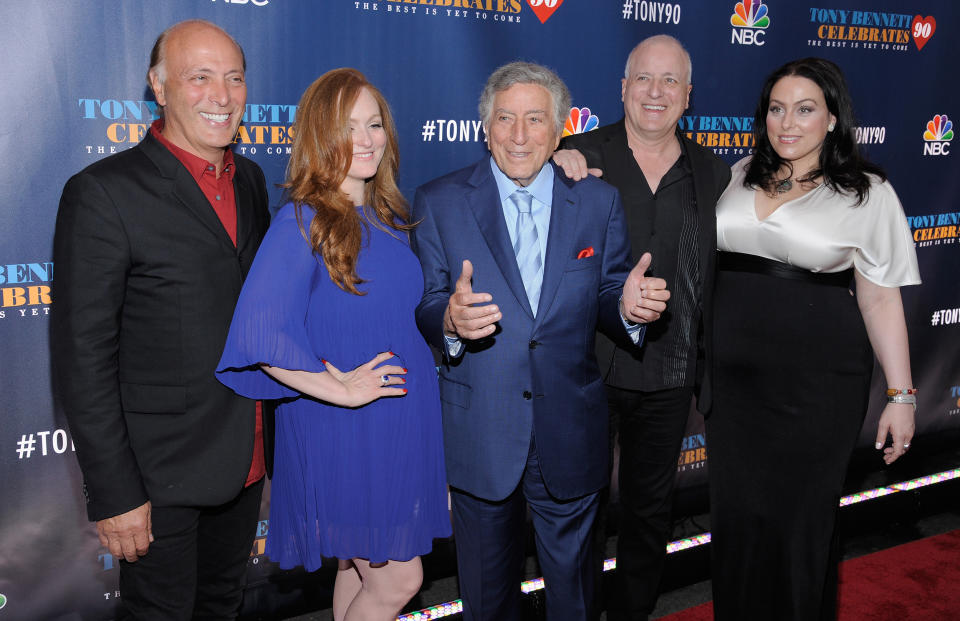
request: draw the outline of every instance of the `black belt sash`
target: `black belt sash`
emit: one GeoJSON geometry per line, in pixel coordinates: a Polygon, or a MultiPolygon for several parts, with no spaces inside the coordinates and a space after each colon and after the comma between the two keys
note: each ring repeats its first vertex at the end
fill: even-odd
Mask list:
{"type": "Polygon", "coordinates": [[[803,281],[816,284],[846,287],[850,286],[854,270],[850,268],[841,272],[827,273],[816,273],[784,263],[755,255],[721,251],[718,255],[718,266],[720,270],[756,273],[776,277],[803,281]]]}

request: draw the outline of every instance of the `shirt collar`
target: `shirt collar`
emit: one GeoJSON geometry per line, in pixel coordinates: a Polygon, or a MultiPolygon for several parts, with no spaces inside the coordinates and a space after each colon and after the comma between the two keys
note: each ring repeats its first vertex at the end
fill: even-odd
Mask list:
{"type": "MultiPolygon", "coordinates": [[[[551,207],[555,172],[548,161],[542,168],[533,182],[523,188],[533,196],[537,202],[551,207]]],[[[501,205],[505,202],[511,194],[520,187],[500,170],[492,156],[490,156],[490,164],[498,189],[501,205]]]]}
{"type": "MultiPolygon", "coordinates": [[[[161,118],[154,121],[150,128],[150,133],[180,161],[188,171],[193,179],[199,184],[201,177],[205,174],[211,174],[216,175],[216,165],[179,147],[171,142],[161,134],[165,121],[161,118]]],[[[221,178],[225,176],[228,181],[232,181],[234,173],[234,158],[232,150],[225,148],[221,178]]]]}

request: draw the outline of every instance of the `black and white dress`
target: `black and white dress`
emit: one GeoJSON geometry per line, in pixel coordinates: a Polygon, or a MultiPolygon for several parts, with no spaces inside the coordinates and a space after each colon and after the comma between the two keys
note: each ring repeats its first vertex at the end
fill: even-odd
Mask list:
{"type": "Polygon", "coordinates": [[[875,179],[866,202],[855,207],[855,196],[838,193],[824,185],[783,204],[763,221],[756,216],[755,191],[742,185],[749,157],[734,165],[731,182],[717,204],[719,272],[716,282],[714,325],[714,403],[707,425],[712,518],[711,522],[715,619],[743,621],[753,619],[803,620],[835,617],[836,569],[835,517],[848,463],[865,417],[873,362],[872,351],[852,287],[854,269],[875,285],[895,287],[920,283],[914,244],[900,203],[890,183],[875,179]]]}

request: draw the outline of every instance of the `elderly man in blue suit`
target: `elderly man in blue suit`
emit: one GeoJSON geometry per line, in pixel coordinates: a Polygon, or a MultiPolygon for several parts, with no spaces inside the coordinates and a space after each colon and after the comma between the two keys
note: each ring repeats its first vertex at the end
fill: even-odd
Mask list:
{"type": "Polygon", "coordinates": [[[498,68],[489,78],[478,105],[492,157],[423,185],[415,195],[412,245],[422,264],[426,288],[416,316],[423,335],[445,354],[440,379],[448,479],[450,483],[464,619],[519,619],[526,507],[531,510],[540,565],[545,579],[547,615],[549,620],[589,618],[596,613],[590,532],[598,504],[598,492],[608,481],[606,396],[593,348],[597,328],[625,347],[641,346],[645,323],[659,318],[669,296],[664,280],[643,276],[652,258],[647,254],[630,270],[630,246],[619,195],[613,187],[592,177],[574,182],[547,163],[559,141],[571,98],[563,82],[547,67],[517,61],[498,68]]]}

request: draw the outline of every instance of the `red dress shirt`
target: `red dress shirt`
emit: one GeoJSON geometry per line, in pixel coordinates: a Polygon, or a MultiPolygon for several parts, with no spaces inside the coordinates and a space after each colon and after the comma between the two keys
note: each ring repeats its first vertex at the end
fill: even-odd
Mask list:
{"type": "MultiPolygon", "coordinates": [[[[181,162],[196,182],[211,205],[235,245],[237,241],[237,226],[236,203],[233,183],[234,169],[234,157],[232,151],[225,149],[221,174],[217,175],[215,165],[173,144],[162,135],[163,119],[155,120],[150,129],[151,134],[181,162]]],[[[245,485],[249,486],[265,476],[265,464],[263,448],[262,408],[261,401],[256,401],[256,422],[254,451],[251,465],[245,485]]]]}

